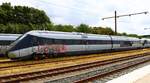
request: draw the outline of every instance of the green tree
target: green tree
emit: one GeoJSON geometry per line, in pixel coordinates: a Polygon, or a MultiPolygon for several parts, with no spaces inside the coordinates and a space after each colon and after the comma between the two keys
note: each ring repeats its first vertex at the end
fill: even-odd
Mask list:
{"type": "Polygon", "coordinates": [[[110,35],[114,35],[114,32],[111,28],[107,27],[106,28],[100,27],[93,27],[92,33],[97,34],[110,35]]]}
{"type": "Polygon", "coordinates": [[[124,32],[120,35],[127,36],[127,33],[124,32]]]}
{"type": "Polygon", "coordinates": [[[91,33],[91,29],[92,30],[88,25],[84,24],[80,24],[80,25],[76,27],[76,31],[79,32],[87,33],[91,33]]]}
{"type": "Polygon", "coordinates": [[[31,7],[23,6],[11,6],[11,4],[9,3],[2,3],[2,5],[0,5],[0,32],[7,33],[24,33],[31,30],[38,30],[36,29],[44,30],[44,29],[48,30],[50,29],[52,24],[50,20],[46,14],[43,10],[36,9],[31,7]]]}
{"type": "Polygon", "coordinates": [[[64,31],[67,32],[74,32],[75,29],[74,28],[72,25],[64,25],[64,31]]]}
{"type": "Polygon", "coordinates": [[[128,34],[129,37],[140,37],[138,35],[134,34],[128,34]]]}
{"type": "Polygon", "coordinates": [[[71,25],[64,25],[58,24],[60,25],[55,25],[53,26],[53,30],[58,31],[69,32],[73,32],[74,31],[74,27],[71,25]]]}

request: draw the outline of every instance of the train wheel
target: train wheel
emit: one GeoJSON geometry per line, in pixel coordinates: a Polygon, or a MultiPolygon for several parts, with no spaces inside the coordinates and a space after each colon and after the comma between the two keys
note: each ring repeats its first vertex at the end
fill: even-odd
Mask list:
{"type": "Polygon", "coordinates": [[[47,53],[45,56],[46,60],[47,59],[49,58],[47,53]]]}
{"type": "Polygon", "coordinates": [[[34,60],[39,60],[39,58],[37,54],[34,54],[33,57],[34,60]]]}
{"type": "Polygon", "coordinates": [[[34,56],[35,61],[36,60],[39,60],[39,57],[38,56],[34,56]]]}
{"type": "Polygon", "coordinates": [[[35,60],[39,60],[39,59],[36,55],[34,58],[35,60]]]}
{"type": "Polygon", "coordinates": [[[46,54],[44,54],[39,58],[42,59],[46,59],[46,54]]]}
{"type": "Polygon", "coordinates": [[[54,53],[53,57],[56,58],[57,57],[57,53],[54,53]]]}

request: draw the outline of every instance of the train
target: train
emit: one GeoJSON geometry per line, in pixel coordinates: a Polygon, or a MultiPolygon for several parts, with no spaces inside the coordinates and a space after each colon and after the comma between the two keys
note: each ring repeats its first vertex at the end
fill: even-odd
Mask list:
{"type": "Polygon", "coordinates": [[[113,51],[117,51],[134,49],[150,47],[150,39],[141,39],[132,37],[120,36],[101,35],[96,34],[92,34],[73,32],[62,32],[56,31],[38,30],[35,30],[27,32],[10,45],[10,47],[8,50],[7,54],[9,58],[14,60],[15,59],[38,59],[57,56],[58,57],[62,55],[68,55],[66,56],[77,55],[88,54],[95,53],[108,52],[113,51]]]}
{"type": "Polygon", "coordinates": [[[13,42],[18,38],[20,38],[18,37],[22,35],[20,34],[0,34],[0,56],[4,56],[9,47],[9,45],[13,42]]]}

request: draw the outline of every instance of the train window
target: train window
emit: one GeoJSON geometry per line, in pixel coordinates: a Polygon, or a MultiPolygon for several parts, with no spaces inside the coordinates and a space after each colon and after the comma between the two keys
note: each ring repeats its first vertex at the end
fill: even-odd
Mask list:
{"type": "MultiPolygon", "coordinates": [[[[86,44],[111,44],[111,41],[109,40],[77,40],[73,39],[75,40],[69,39],[54,39],[54,43],[57,44],[62,44],[71,45],[75,45],[80,44],[78,45],[83,44],[81,45],[86,44]]],[[[47,40],[50,42],[52,42],[52,40],[47,40]]]]}
{"type": "Polygon", "coordinates": [[[66,45],[68,44],[67,40],[64,39],[62,43],[66,45]]]}
{"type": "Polygon", "coordinates": [[[53,43],[53,39],[47,39],[45,40],[47,44],[52,44],[53,43]]]}
{"type": "Polygon", "coordinates": [[[62,41],[63,42],[61,43],[66,45],[70,42],[69,41],[65,39],[62,41]]]}
{"type": "Polygon", "coordinates": [[[70,44],[76,45],[74,44],[79,44],[79,40],[68,40],[70,41],[70,44]]]}
{"type": "Polygon", "coordinates": [[[3,45],[2,41],[0,41],[0,45],[3,45]]]}
{"type": "Polygon", "coordinates": [[[77,40],[68,40],[68,43],[66,44],[70,44],[68,45],[73,44],[73,45],[77,44],[77,40]]]}
{"type": "Polygon", "coordinates": [[[0,45],[3,45],[3,41],[0,41],[0,45]]]}
{"type": "Polygon", "coordinates": [[[82,44],[87,44],[88,42],[86,40],[82,40],[82,44]]]}
{"type": "Polygon", "coordinates": [[[115,40],[114,39],[113,44],[119,44],[123,41],[119,41],[115,40]]]}
{"type": "Polygon", "coordinates": [[[61,44],[66,44],[66,40],[65,39],[61,39],[61,44]]]}
{"type": "Polygon", "coordinates": [[[39,43],[41,44],[39,45],[44,45],[46,42],[45,38],[40,38],[39,43]]]}
{"type": "Polygon", "coordinates": [[[102,41],[96,40],[95,39],[97,45],[98,44],[102,44],[102,41]]]}
{"type": "Polygon", "coordinates": [[[48,41],[51,42],[53,45],[53,43],[56,44],[64,44],[68,45],[73,43],[72,40],[64,39],[52,39],[48,41]]]}
{"type": "Polygon", "coordinates": [[[102,40],[98,43],[101,44],[107,44],[107,40],[102,40]]]}
{"type": "Polygon", "coordinates": [[[18,40],[14,45],[16,45],[11,49],[14,50],[30,47],[33,46],[33,42],[31,43],[33,36],[29,35],[25,35],[27,36],[24,36],[22,40],[18,40]]]}
{"type": "Polygon", "coordinates": [[[94,44],[96,42],[93,40],[86,40],[87,43],[85,44],[94,44]]]}
{"type": "Polygon", "coordinates": [[[120,46],[121,47],[132,46],[132,42],[130,41],[121,41],[120,46]]]}
{"type": "Polygon", "coordinates": [[[79,44],[85,44],[85,41],[83,40],[79,40],[79,44]]]}
{"type": "Polygon", "coordinates": [[[49,44],[53,44],[54,39],[42,38],[38,38],[38,41],[35,43],[39,43],[39,45],[49,44]]]}
{"type": "Polygon", "coordinates": [[[107,44],[111,44],[111,40],[109,40],[108,39],[107,44]]]}
{"type": "Polygon", "coordinates": [[[94,41],[93,39],[92,44],[97,44],[98,43],[95,39],[94,41]]]}
{"type": "Polygon", "coordinates": [[[32,36],[28,35],[25,37],[21,40],[20,40],[16,46],[17,47],[13,49],[18,49],[30,47],[33,45],[29,42],[32,41],[31,38],[31,37],[32,36]]]}
{"type": "Polygon", "coordinates": [[[85,44],[90,44],[90,41],[88,40],[86,40],[87,43],[85,44]]]}
{"type": "Polygon", "coordinates": [[[0,41],[0,45],[9,45],[14,41],[0,41]]]}
{"type": "Polygon", "coordinates": [[[76,44],[80,44],[83,43],[79,40],[75,40],[71,39],[73,40],[68,40],[68,43],[66,44],[78,45],[76,44]]]}
{"type": "Polygon", "coordinates": [[[96,44],[105,44],[104,40],[99,40],[97,41],[98,43],[96,44]]]}
{"type": "Polygon", "coordinates": [[[87,40],[88,44],[111,44],[111,41],[109,40],[87,40]]]}
{"type": "Polygon", "coordinates": [[[75,44],[80,44],[80,40],[69,40],[70,42],[70,44],[77,45],[75,44]]]}
{"type": "Polygon", "coordinates": [[[60,39],[54,39],[54,43],[57,44],[62,44],[62,40],[60,39]]]}
{"type": "Polygon", "coordinates": [[[85,44],[86,44],[86,41],[84,40],[76,40],[75,39],[74,44],[80,44],[78,45],[85,44]]]}
{"type": "Polygon", "coordinates": [[[97,41],[98,43],[96,44],[104,44],[106,43],[102,40],[97,41]]]}

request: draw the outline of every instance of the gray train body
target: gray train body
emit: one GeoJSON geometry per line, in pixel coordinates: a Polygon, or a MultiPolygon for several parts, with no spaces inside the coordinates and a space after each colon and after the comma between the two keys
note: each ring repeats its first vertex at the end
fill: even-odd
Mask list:
{"type": "Polygon", "coordinates": [[[88,34],[72,32],[64,32],[46,31],[30,31],[25,34],[13,43],[12,43],[10,48],[8,51],[8,57],[12,59],[22,59],[39,57],[52,56],[58,56],[62,54],[69,55],[82,54],[97,53],[106,51],[119,50],[135,49],[138,48],[150,47],[150,41],[146,39],[141,40],[141,39],[129,37],[121,36],[114,36],[104,35],[88,34]]]}
{"type": "Polygon", "coordinates": [[[0,56],[6,55],[5,54],[8,49],[10,44],[16,40],[21,34],[0,34],[0,56]]]}

